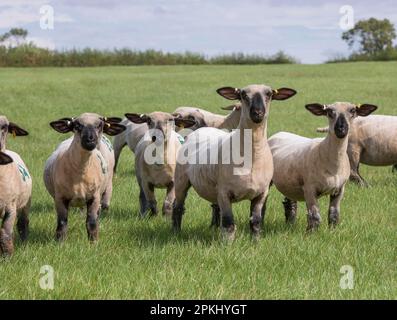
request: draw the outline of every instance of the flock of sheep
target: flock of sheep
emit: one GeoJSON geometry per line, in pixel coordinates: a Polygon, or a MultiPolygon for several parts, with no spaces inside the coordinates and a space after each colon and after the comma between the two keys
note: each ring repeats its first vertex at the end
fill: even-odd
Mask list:
{"type": "MultiPolygon", "coordinates": [[[[267,123],[271,100],[285,100],[294,96],[297,91],[287,88],[273,89],[265,85],[250,85],[244,88],[223,87],[216,91],[223,97],[238,102],[224,109],[232,111],[225,117],[201,109],[190,107],[178,107],[174,113],[156,112],[145,114],[128,113],[124,119],[114,117],[108,118],[88,112],[74,118],[64,118],[50,123],[51,127],[59,133],[73,132],[73,136],[61,143],[46,162],[44,172],[45,186],[54,200],[57,216],[56,239],[63,240],[67,232],[68,212],[70,207],[87,207],[86,226],[89,240],[94,241],[98,239],[98,219],[101,211],[109,207],[112,194],[112,180],[121,151],[126,144],[135,155],[135,173],[140,190],[139,199],[141,216],[158,214],[154,188],[165,188],[167,193],[162,208],[163,215],[172,216],[173,229],[178,232],[181,228],[185,199],[191,185],[200,196],[210,202],[212,207],[212,225],[221,227],[223,236],[228,240],[234,240],[236,230],[231,203],[250,199],[250,227],[254,237],[259,236],[266,209],[266,202],[269,189],[272,184],[285,196],[284,203],[286,222],[291,223],[295,222],[297,211],[297,201],[305,201],[307,206],[307,231],[317,229],[321,221],[318,203],[318,197],[330,195],[328,221],[330,226],[337,225],[345,184],[349,178],[362,185],[366,184],[358,171],[359,163],[378,166],[393,165],[397,163],[397,142],[394,135],[397,129],[396,116],[368,116],[378,108],[370,104],[357,105],[345,102],[339,102],[328,105],[314,103],[306,105],[306,109],[315,115],[328,117],[329,126],[317,130],[328,134],[325,138],[312,139],[285,132],[279,132],[267,139],[267,123]],[[188,160],[208,157],[209,151],[218,151],[237,138],[240,150],[245,150],[247,142],[240,133],[250,129],[249,151],[252,162],[248,170],[240,164],[223,161],[224,154],[217,153],[217,161],[209,163],[197,163],[193,161],[180,161],[188,153],[188,160]],[[146,156],[149,149],[161,141],[164,147],[164,155],[167,160],[162,163],[148,163],[146,156]],[[115,137],[114,146],[102,133],[115,137]],[[188,135],[180,135],[184,128],[192,129],[188,135]]],[[[18,232],[22,240],[26,240],[28,234],[32,181],[27,167],[18,154],[6,149],[6,135],[24,136],[29,133],[0,115],[0,216],[3,221],[0,233],[0,248],[2,255],[11,255],[13,251],[13,230],[16,219],[18,232]]]]}

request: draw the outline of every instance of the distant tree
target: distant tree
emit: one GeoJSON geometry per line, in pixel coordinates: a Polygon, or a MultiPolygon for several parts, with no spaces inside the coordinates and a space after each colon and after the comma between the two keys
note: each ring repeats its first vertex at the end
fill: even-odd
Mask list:
{"type": "Polygon", "coordinates": [[[13,28],[9,31],[0,36],[0,43],[3,43],[9,40],[10,44],[14,44],[17,46],[19,46],[26,38],[28,34],[28,32],[26,29],[18,28],[13,28]]]}
{"type": "Polygon", "coordinates": [[[388,19],[378,20],[374,18],[369,18],[371,19],[358,21],[355,25],[354,28],[347,31],[342,34],[342,39],[346,41],[351,49],[356,44],[358,44],[358,53],[373,55],[393,48],[393,41],[396,37],[396,32],[393,24],[388,19]]]}

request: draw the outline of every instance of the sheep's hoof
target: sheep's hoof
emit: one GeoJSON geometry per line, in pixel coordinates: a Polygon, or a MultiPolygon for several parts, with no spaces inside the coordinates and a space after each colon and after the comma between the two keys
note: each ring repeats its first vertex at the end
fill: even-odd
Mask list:
{"type": "Polygon", "coordinates": [[[232,225],[228,227],[223,227],[222,230],[222,236],[224,241],[230,243],[228,242],[233,242],[235,239],[236,229],[237,229],[235,225],[232,225]]]}
{"type": "Polygon", "coordinates": [[[89,234],[88,239],[91,244],[95,244],[98,243],[98,235],[90,235],[89,234]]]}
{"type": "Polygon", "coordinates": [[[173,225],[172,230],[174,234],[179,234],[181,231],[181,227],[176,225],[173,225]]]}
{"type": "Polygon", "coordinates": [[[358,176],[350,176],[349,180],[354,183],[358,185],[360,187],[366,188],[369,187],[369,184],[363,179],[358,176]]]}
{"type": "Polygon", "coordinates": [[[318,224],[311,224],[307,226],[306,231],[308,234],[311,233],[312,233],[318,230],[319,226],[319,222],[318,224]]]}
{"type": "Polygon", "coordinates": [[[57,231],[56,233],[55,240],[60,243],[65,241],[66,239],[66,232],[59,232],[57,231]]]}

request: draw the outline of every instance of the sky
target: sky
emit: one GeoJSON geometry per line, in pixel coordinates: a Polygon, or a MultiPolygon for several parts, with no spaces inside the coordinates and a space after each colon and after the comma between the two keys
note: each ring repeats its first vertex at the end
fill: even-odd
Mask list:
{"type": "Polygon", "coordinates": [[[336,56],[349,54],[348,45],[340,38],[344,30],[340,26],[340,22],[346,12],[340,12],[342,6],[351,5],[353,12],[352,22],[371,17],[380,18],[387,18],[397,26],[397,1],[393,0],[344,0],[340,1],[290,0],[126,0],[0,0],[0,33],[4,33],[13,27],[21,27],[29,30],[29,40],[40,46],[58,50],[89,47],[100,49],[126,48],[142,50],[154,49],[172,52],[192,51],[211,56],[224,53],[239,52],[270,55],[282,50],[303,63],[320,63],[336,56]],[[50,5],[54,13],[54,22],[53,29],[41,29],[40,20],[46,19],[39,9],[46,5],[50,5]]]}

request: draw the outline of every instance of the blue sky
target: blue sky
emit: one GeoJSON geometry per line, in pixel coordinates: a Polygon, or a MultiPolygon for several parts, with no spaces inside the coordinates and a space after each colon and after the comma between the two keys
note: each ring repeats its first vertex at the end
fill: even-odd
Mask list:
{"type": "Polygon", "coordinates": [[[341,39],[342,29],[338,26],[342,15],[339,11],[341,6],[350,4],[353,8],[355,21],[369,17],[388,18],[397,26],[397,4],[396,0],[358,1],[270,0],[129,0],[0,0],[0,32],[2,33],[13,27],[22,27],[28,29],[31,40],[44,47],[63,49],[88,47],[106,49],[127,47],[134,49],[158,49],[174,52],[192,51],[212,55],[223,53],[238,52],[272,54],[280,49],[297,58],[303,63],[320,63],[338,54],[349,54],[347,46],[341,39]],[[39,9],[47,3],[54,8],[55,20],[54,30],[41,30],[39,23],[40,16],[39,9]]]}

